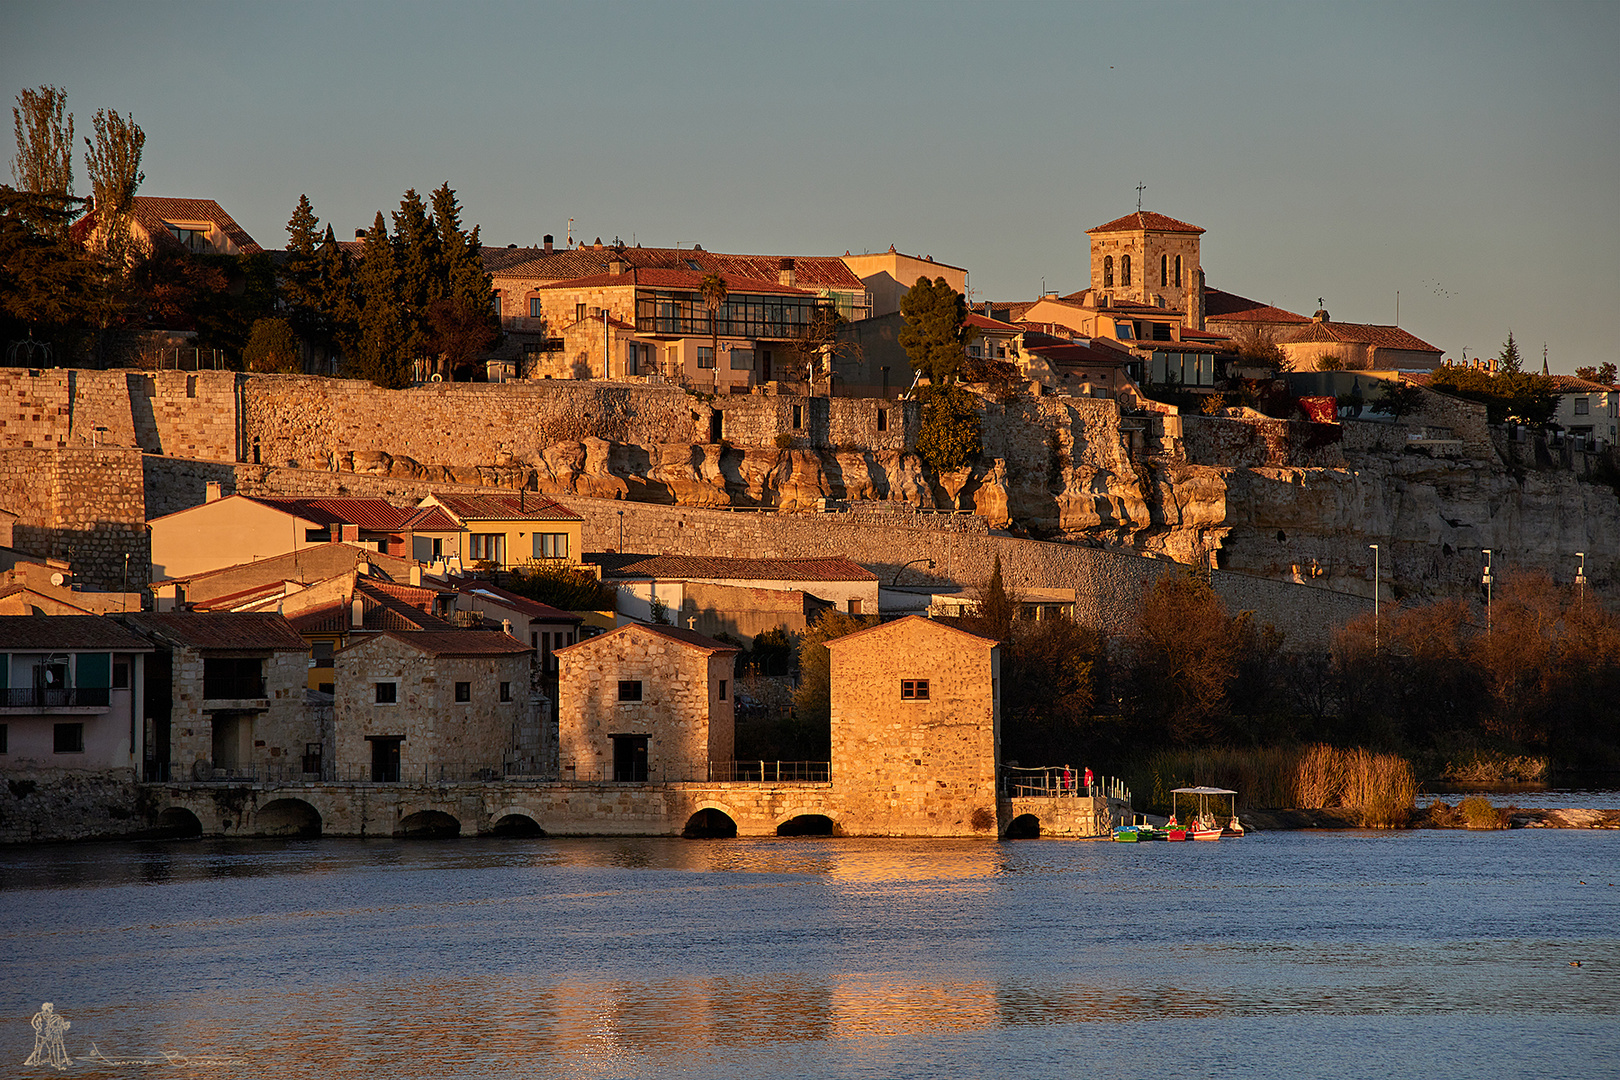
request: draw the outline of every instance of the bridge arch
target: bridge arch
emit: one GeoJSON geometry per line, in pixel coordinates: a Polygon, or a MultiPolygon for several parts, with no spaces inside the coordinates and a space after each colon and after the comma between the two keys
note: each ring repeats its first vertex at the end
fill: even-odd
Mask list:
{"type": "Polygon", "coordinates": [[[200,837],[203,832],[202,823],[195,813],[187,808],[179,806],[169,806],[158,815],[154,831],[158,838],[171,839],[200,837]]]}
{"type": "Polygon", "coordinates": [[[490,829],[490,835],[504,837],[545,837],[547,834],[536,819],[529,811],[522,809],[508,809],[495,816],[490,829]]]}
{"type": "Polygon", "coordinates": [[[415,812],[401,818],[395,830],[394,836],[415,839],[436,839],[460,836],[461,822],[455,816],[440,810],[427,809],[415,812]]]}
{"type": "Polygon", "coordinates": [[[837,823],[819,808],[803,808],[796,809],[781,817],[777,824],[775,832],[777,836],[793,837],[798,836],[831,836],[837,833],[837,823]]]}
{"type": "Polygon", "coordinates": [[[1041,833],[1041,821],[1035,814],[1025,813],[1017,816],[1010,822],[1002,834],[1002,839],[1031,839],[1038,838],[1041,833]]]}
{"type": "Polygon", "coordinates": [[[704,802],[688,819],[681,835],[685,838],[698,839],[723,839],[736,838],[738,831],[737,822],[731,810],[718,803],[704,802]]]}
{"type": "Polygon", "coordinates": [[[282,798],[271,801],[260,807],[255,815],[255,830],[258,835],[282,837],[312,837],[321,835],[323,823],[322,816],[315,806],[303,800],[294,798],[282,798]]]}

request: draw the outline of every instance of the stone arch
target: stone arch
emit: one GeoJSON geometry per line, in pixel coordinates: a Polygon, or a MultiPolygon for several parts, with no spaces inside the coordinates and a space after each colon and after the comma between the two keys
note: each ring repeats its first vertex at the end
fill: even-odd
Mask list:
{"type": "Polygon", "coordinates": [[[735,838],[737,834],[737,822],[728,809],[715,805],[704,805],[695,811],[688,819],[682,833],[682,837],[696,839],[716,839],[735,838]]]}
{"type": "Polygon", "coordinates": [[[1039,838],[1041,831],[1041,824],[1039,818],[1033,814],[1027,813],[1016,816],[1008,825],[1002,835],[1002,839],[1030,839],[1039,838]]]}
{"type": "Polygon", "coordinates": [[[510,810],[497,817],[491,826],[490,835],[504,837],[545,837],[547,834],[534,817],[525,810],[510,810]]]}
{"type": "Polygon", "coordinates": [[[817,810],[796,810],[783,818],[776,826],[776,835],[789,837],[810,836],[831,836],[836,834],[837,826],[830,816],[817,810]]]}
{"type": "Polygon", "coordinates": [[[440,810],[421,810],[401,818],[393,835],[408,838],[434,839],[460,836],[461,822],[452,815],[440,810]]]}
{"type": "Polygon", "coordinates": [[[170,806],[158,815],[154,831],[159,838],[189,838],[202,836],[203,831],[202,825],[197,815],[185,807],[170,806]]]}
{"type": "Polygon", "coordinates": [[[257,834],[267,836],[307,837],[319,836],[322,830],[323,820],[317,808],[304,800],[292,798],[283,798],[274,800],[260,807],[255,816],[255,829],[257,834]]]}

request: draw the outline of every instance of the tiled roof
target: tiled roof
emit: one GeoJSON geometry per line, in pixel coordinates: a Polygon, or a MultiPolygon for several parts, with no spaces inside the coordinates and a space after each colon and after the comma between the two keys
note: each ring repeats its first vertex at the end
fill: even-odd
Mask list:
{"type": "Polygon", "coordinates": [[[400,529],[407,520],[416,514],[416,507],[400,508],[380,499],[358,498],[322,498],[316,499],[243,496],[257,503],[324,525],[352,524],[369,531],[392,531],[400,529]]]}
{"type": "Polygon", "coordinates": [[[416,532],[459,532],[463,527],[440,507],[431,506],[420,510],[404,524],[403,528],[416,532]]]}
{"type": "Polygon", "coordinates": [[[437,631],[385,631],[380,635],[402,642],[431,656],[444,657],[510,656],[531,653],[530,647],[507,634],[497,630],[451,630],[437,631]]]}
{"type": "MultiPolygon", "coordinates": [[[[453,624],[432,614],[433,601],[438,592],[434,590],[383,582],[357,581],[354,597],[362,603],[362,629],[369,631],[449,631],[455,629],[453,624]]],[[[353,604],[339,601],[289,617],[289,622],[300,634],[339,633],[351,628],[353,604]]]]}
{"type": "Polygon", "coordinates": [[[408,574],[415,561],[376,552],[339,542],[329,542],[276,556],[176,579],[187,583],[187,599],[197,602],[252,592],[262,586],[279,585],[287,580],[305,583],[323,580],[353,569],[361,563],[368,563],[392,577],[402,577],[408,574]]]}
{"type": "Polygon", "coordinates": [[[1206,230],[1191,224],[1153,212],[1137,211],[1115,220],[1088,230],[1088,234],[1128,231],[1144,231],[1172,232],[1202,234],[1206,230]]]}
{"type": "Polygon", "coordinates": [[[783,581],[876,581],[877,576],[858,564],[843,558],[780,559],[675,555],[666,554],[629,561],[616,570],[604,571],[614,576],[674,579],[762,580],[783,581]]]}
{"type": "Polygon", "coordinates": [[[1133,360],[1134,356],[1129,352],[1103,347],[1091,347],[1086,345],[1066,343],[1062,344],[1037,346],[1027,349],[1051,363],[1066,366],[1090,364],[1117,365],[1133,360]]]}
{"type": "MultiPolygon", "coordinates": [[[[707,275],[700,272],[678,269],[650,268],[633,268],[620,274],[605,273],[583,278],[555,282],[539,287],[546,290],[561,290],[618,286],[691,290],[697,290],[707,275]]],[[[812,290],[779,284],[776,280],[747,277],[725,273],[720,275],[724,279],[728,294],[754,294],[815,295],[812,290]]]]}
{"type": "Polygon", "coordinates": [[[985,330],[1017,333],[1021,328],[1008,322],[969,312],[965,319],[966,325],[985,330]]]}
{"type": "Polygon", "coordinates": [[[1205,288],[1204,293],[1205,316],[1207,320],[1266,322],[1273,323],[1304,323],[1310,321],[1308,317],[1217,289],[1205,288]]]}
{"type": "MultiPolygon", "coordinates": [[[[498,277],[559,281],[607,274],[609,261],[616,257],[633,268],[673,270],[698,273],[700,277],[711,271],[744,279],[776,282],[782,256],[743,255],[719,253],[687,248],[589,246],[572,249],[560,249],[547,256],[543,251],[530,260],[507,263],[490,271],[498,277]]],[[[826,289],[861,293],[866,286],[839,257],[793,256],[796,286],[811,291],[826,289]]]]}
{"type": "Polygon", "coordinates": [[[891,632],[898,627],[910,623],[918,623],[950,631],[970,639],[975,643],[987,646],[994,646],[999,643],[997,639],[966,630],[939,619],[931,619],[918,615],[910,615],[903,618],[882,623],[839,637],[830,639],[823,644],[830,646],[840,646],[863,636],[881,632],[891,632]]]}
{"type": "Polygon", "coordinates": [[[611,632],[585,639],[555,652],[559,653],[575,650],[588,651],[616,635],[644,632],[694,648],[712,653],[734,653],[740,651],[738,647],[717,640],[689,629],[657,624],[637,623],[628,623],[611,632]]]}
{"type": "Polygon", "coordinates": [[[475,602],[485,599],[524,614],[530,618],[545,621],[578,623],[583,621],[581,617],[570,612],[531,599],[483,581],[464,582],[459,585],[459,593],[475,602]]]}
{"type": "MultiPolygon", "coordinates": [[[[175,242],[165,223],[208,222],[218,227],[243,254],[256,254],[264,250],[223,209],[215,200],[135,196],[130,216],[150,236],[158,242],[175,242]]],[[[73,225],[73,236],[82,242],[95,228],[96,214],[92,211],[73,225]]]]}
{"type": "Polygon", "coordinates": [[[124,652],[151,651],[151,644],[108,618],[94,615],[0,615],[0,652],[45,650],[82,651],[115,651],[124,652]]]}
{"type": "Polygon", "coordinates": [[[434,492],[432,499],[462,521],[489,520],[535,520],[580,521],[581,517],[564,506],[536,493],[522,492],[512,495],[463,495],[434,492]]]}
{"type": "Polygon", "coordinates": [[[545,258],[546,253],[543,247],[495,247],[483,246],[480,253],[484,269],[488,272],[493,273],[540,259],[545,258]]]}
{"type": "Polygon", "coordinates": [[[1607,392],[1613,389],[1606,385],[1574,376],[1564,375],[1553,375],[1545,377],[1550,380],[1550,387],[1554,393],[1565,394],[1607,392]]]}
{"type": "Polygon", "coordinates": [[[1358,324],[1324,320],[1319,322],[1313,321],[1287,333],[1278,339],[1278,344],[1328,343],[1364,344],[1382,348],[1438,353],[1442,351],[1398,327],[1379,324],[1358,324]]]}
{"type": "Polygon", "coordinates": [[[1011,323],[1018,323],[1025,312],[1040,301],[1017,301],[1013,302],[990,302],[992,314],[1011,323]]]}
{"type": "Polygon", "coordinates": [[[154,635],[175,644],[201,649],[250,650],[305,650],[305,642],[284,617],[277,614],[230,612],[169,612],[130,614],[119,618],[134,629],[154,635]]]}

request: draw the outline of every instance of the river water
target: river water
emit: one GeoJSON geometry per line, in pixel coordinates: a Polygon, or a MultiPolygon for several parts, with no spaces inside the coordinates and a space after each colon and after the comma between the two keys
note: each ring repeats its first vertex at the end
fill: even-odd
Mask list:
{"type": "Polygon", "coordinates": [[[34,1045],[29,1019],[47,999],[69,1022],[70,1075],[286,1077],[1416,1077],[1612,1077],[1620,1075],[1620,836],[1608,831],[1259,833],[1218,843],[992,842],[833,840],[191,841],[155,844],[71,845],[0,851],[0,1075],[58,1075],[20,1066],[34,1045]]]}

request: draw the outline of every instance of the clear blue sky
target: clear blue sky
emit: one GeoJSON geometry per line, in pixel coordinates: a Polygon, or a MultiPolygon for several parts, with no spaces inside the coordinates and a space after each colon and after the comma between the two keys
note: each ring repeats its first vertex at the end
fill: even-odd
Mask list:
{"type": "Polygon", "coordinates": [[[1137,183],[1147,183],[1143,206],[1205,227],[1203,258],[1210,284],[1309,314],[1320,296],[1342,321],[1393,322],[1398,289],[1401,324],[1452,355],[1496,352],[1510,329],[1537,364],[1545,341],[1555,372],[1620,357],[1610,318],[1620,284],[1620,4],[900,3],[253,4],[0,2],[0,71],[7,96],[46,82],[65,87],[82,136],[98,106],[131,112],[147,134],[144,194],[217,198],[262,245],[279,246],[300,192],[344,235],[394,206],[407,186],[424,193],[448,179],[489,245],[532,244],[575,219],[574,237],[767,254],[838,254],[896,247],[969,268],[976,299],[1014,299],[1087,285],[1087,229],[1135,209],[1137,183]]]}

